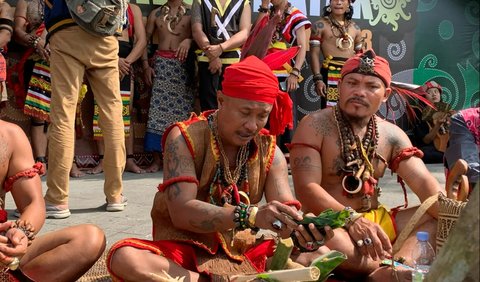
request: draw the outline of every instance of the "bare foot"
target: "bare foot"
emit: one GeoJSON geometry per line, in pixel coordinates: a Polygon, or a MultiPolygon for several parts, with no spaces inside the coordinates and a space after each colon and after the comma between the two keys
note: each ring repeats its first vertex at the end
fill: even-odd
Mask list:
{"type": "Polygon", "coordinates": [[[396,267],[396,268],[395,272],[390,266],[382,266],[377,269],[371,273],[368,277],[367,281],[378,281],[385,282],[390,281],[394,282],[399,281],[411,281],[412,279],[412,271],[404,268],[402,267],[396,267]]]}
{"type": "Polygon", "coordinates": [[[161,169],[161,165],[159,163],[153,162],[146,170],[147,173],[152,173],[157,172],[161,169]]]}
{"type": "Polygon", "coordinates": [[[72,167],[70,171],[70,177],[77,178],[79,178],[85,176],[85,173],[78,168],[75,162],[74,164],[73,162],[72,167]]]}
{"type": "Polygon", "coordinates": [[[134,158],[127,158],[125,167],[125,171],[134,173],[141,174],[145,173],[146,171],[135,164],[134,158]]]}
{"type": "Polygon", "coordinates": [[[103,160],[100,160],[97,166],[87,171],[87,174],[95,175],[98,174],[103,173],[103,160]]]}

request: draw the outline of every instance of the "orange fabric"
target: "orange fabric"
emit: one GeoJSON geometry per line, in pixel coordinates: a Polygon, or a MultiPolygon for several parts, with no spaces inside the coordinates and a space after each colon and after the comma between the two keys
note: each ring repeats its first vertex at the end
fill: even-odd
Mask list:
{"type": "Polygon", "coordinates": [[[421,158],[423,157],[423,152],[419,149],[415,147],[410,147],[404,149],[398,154],[393,159],[389,166],[392,172],[396,172],[399,166],[400,162],[411,157],[415,156],[421,158]]]}

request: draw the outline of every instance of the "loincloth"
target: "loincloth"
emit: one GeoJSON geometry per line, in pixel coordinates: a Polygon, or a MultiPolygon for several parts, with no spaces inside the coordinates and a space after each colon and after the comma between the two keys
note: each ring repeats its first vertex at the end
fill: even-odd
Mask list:
{"type": "Polygon", "coordinates": [[[265,270],[265,266],[267,255],[271,257],[273,250],[274,240],[267,240],[251,248],[245,253],[243,261],[236,261],[228,257],[226,253],[220,248],[216,252],[212,253],[204,249],[187,242],[168,240],[153,241],[131,238],[122,240],[114,244],[109,251],[107,258],[107,266],[108,270],[114,279],[114,281],[122,281],[119,277],[115,276],[110,267],[111,257],[117,249],[128,246],[149,251],[153,253],[164,257],[174,262],[187,270],[199,273],[210,277],[212,281],[229,281],[228,277],[237,274],[254,274],[265,270]]]}
{"type": "Polygon", "coordinates": [[[342,67],[347,59],[346,58],[327,56],[323,63],[322,70],[322,74],[324,78],[324,81],[327,87],[326,104],[327,107],[331,107],[335,106],[339,98],[338,83],[341,78],[341,71],[342,67]]]}

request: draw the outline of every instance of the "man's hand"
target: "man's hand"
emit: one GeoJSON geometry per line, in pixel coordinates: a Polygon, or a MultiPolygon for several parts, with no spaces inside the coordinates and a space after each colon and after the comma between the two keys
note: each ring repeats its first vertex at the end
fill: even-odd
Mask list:
{"type": "Polygon", "coordinates": [[[313,251],[324,245],[329,240],[334,237],[334,232],[329,226],[325,226],[324,231],[325,229],[325,235],[322,235],[318,229],[317,229],[313,223],[308,224],[308,231],[303,225],[299,225],[298,229],[295,231],[295,236],[298,242],[302,247],[308,251],[313,251]]]}
{"type": "Polygon", "coordinates": [[[209,62],[209,68],[208,68],[211,73],[214,74],[218,73],[220,75],[222,71],[222,63],[220,59],[221,58],[217,58],[212,60],[209,62]]]}
{"type": "Polygon", "coordinates": [[[184,62],[186,59],[188,55],[189,50],[191,45],[192,39],[186,38],[188,39],[185,39],[180,43],[178,47],[175,51],[176,52],[175,56],[182,62],[184,62]]]}
{"type": "Polygon", "coordinates": [[[14,257],[20,257],[24,256],[27,250],[28,242],[28,238],[22,230],[15,228],[10,228],[12,222],[1,223],[0,226],[1,233],[0,238],[0,262],[6,266],[10,263],[14,257]]]}
{"type": "Polygon", "coordinates": [[[315,85],[315,90],[318,96],[326,97],[326,93],[327,89],[326,86],[324,82],[320,80],[321,81],[316,82],[315,85]]]}
{"type": "Polygon", "coordinates": [[[121,79],[130,73],[131,66],[130,62],[129,62],[124,58],[119,58],[118,65],[119,63],[119,69],[120,77],[121,79]]]}
{"type": "Polygon", "coordinates": [[[272,201],[259,207],[256,218],[255,225],[256,226],[262,229],[267,229],[273,231],[277,233],[283,238],[288,238],[293,231],[297,229],[299,225],[294,221],[296,220],[298,221],[302,219],[295,208],[285,205],[277,201],[272,201]]]}
{"type": "Polygon", "coordinates": [[[287,78],[287,92],[290,93],[296,91],[298,87],[298,79],[297,77],[293,75],[289,75],[287,78]]]}
{"type": "Polygon", "coordinates": [[[220,43],[216,45],[209,45],[204,48],[205,53],[210,60],[217,58],[221,57],[220,56],[223,52],[224,51],[220,43]]]}
{"type": "Polygon", "coordinates": [[[152,86],[153,82],[153,77],[155,77],[155,73],[153,68],[149,66],[144,68],[144,80],[145,82],[149,87],[152,86]]]}
{"type": "Polygon", "coordinates": [[[392,246],[388,237],[379,225],[361,217],[351,224],[348,230],[349,235],[360,252],[364,256],[370,256],[374,260],[383,259],[387,256],[392,255],[392,246]]]}

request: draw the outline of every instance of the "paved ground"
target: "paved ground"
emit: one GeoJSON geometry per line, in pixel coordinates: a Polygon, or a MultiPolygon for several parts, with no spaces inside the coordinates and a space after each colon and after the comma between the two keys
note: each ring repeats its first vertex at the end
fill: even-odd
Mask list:
{"type": "MultiPolygon", "coordinates": [[[[122,238],[133,237],[151,239],[151,228],[150,211],[157,185],[162,181],[163,175],[161,171],[157,173],[140,175],[129,173],[124,173],[124,193],[129,199],[127,209],[122,212],[110,213],[105,211],[105,197],[103,193],[103,174],[97,175],[88,175],[79,179],[71,179],[70,186],[70,207],[72,214],[68,219],[47,219],[41,233],[80,223],[92,223],[101,227],[105,232],[110,245],[122,238]]],[[[391,207],[403,204],[403,193],[401,187],[396,182],[396,176],[391,176],[388,170],[385,177],[379,181],[383,191],[381,201],[391,207]]],[[[443,186],[445,182],[443,167],[439,164],[428,165],[429,169],[443,186]]],[[[13,215],[14,203],[9,193],[6,200],[8,213],[13,215]]],[[[418,198],[410,192],[409,201],[411,205],[418,204],[418,198]]],[[[43,180],[44,193],[46,188],[45,179],[43,180]]]]}

